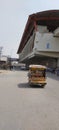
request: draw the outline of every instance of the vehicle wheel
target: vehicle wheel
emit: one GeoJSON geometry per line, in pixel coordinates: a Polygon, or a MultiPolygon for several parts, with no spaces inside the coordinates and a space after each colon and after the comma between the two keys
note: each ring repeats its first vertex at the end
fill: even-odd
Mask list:
{"type": "Polygon", "coordinates": [[[43,83],[42,88],[44,88],[46,84],[44,84],[43,83]]]}

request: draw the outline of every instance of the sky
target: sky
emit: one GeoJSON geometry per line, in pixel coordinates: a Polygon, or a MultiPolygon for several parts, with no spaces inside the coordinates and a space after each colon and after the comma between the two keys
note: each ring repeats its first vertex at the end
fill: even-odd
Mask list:
{"type": "Polygon", "coordinates": [[[41,12],[39,11],[52,10],[59,9],[59,0],[0,0],[0,47],[3,47],[2,51],[2,55],[5,55],[10,56],[14,58],[17,58],[18,56],[17,51],[22,37],[24,30],[26,24],[29,16],[30,15],[34,13],[41,12]]]}

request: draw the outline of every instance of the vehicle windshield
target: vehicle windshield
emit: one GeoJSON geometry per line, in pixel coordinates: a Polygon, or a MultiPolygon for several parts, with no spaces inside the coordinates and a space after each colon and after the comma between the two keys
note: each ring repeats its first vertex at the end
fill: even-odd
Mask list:
{"type": "Polygon", "coordinates": [[[45,77],[45,74],[46,70],[32,70],[30,71],[32,76],[39,77],[45,77]]]}

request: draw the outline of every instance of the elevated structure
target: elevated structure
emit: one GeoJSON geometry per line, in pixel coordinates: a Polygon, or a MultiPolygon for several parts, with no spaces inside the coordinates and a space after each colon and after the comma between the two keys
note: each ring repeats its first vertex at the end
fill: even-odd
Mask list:
{"type": "Polygon", "coordinates": [[[41,64],[49,66],[54,67],[54,68],[59,66],[59,10],[49,10],[47,11],[40,12],[30,15],[29,17],[24,31],[19,47],[17,52],[19,55],[19,62],[22,62],[28,64],[26,65],[31,64],[41,64]]]}

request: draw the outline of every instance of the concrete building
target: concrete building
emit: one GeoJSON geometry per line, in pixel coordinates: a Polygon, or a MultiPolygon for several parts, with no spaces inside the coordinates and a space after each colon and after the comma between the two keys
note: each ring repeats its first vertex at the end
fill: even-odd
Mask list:
{"type": "Polygon", "coordinates": [[[0,69],[5,68],[4,66],[7,64],[8,58],[7,56],[3,55],[0,57],[0,69]]]}
{"type": "Polygon", "coordinates": [[[49,67],[53,67],[54,68],[59,67],[59,10],[47,10],[49,11],[45,11],[33,14],[29,16],[24,32],[22,38],[17,52],[19,55],[19,62],[26,63],[26,65],[33,64],[41,64],[45,65],[49,67]]]}
{"type": "Polygon", "coordinates": [[[8,57],[3,55],[3,56],[0,57],[0,64],[3,64],[7,62],[8,58],[8,57]]]}

